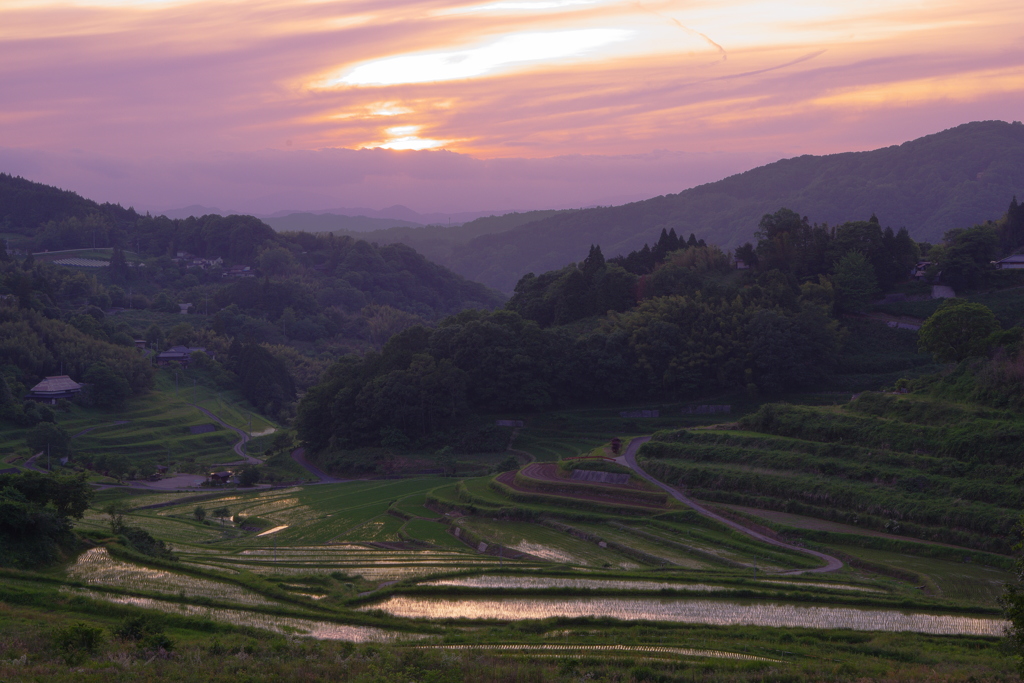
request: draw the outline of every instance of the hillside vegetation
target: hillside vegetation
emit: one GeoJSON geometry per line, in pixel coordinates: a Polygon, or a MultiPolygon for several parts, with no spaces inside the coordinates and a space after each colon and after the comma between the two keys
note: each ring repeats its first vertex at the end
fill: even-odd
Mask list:
{"type": "Polygon", "coordinates": [[[1014,413],[965,407],[924,397],[867,393],[840,409],[767,404],[728,429],[668,431],[641,449],[647,470],[665,481],[683,486],[699,499],[788,512],[885,532],[1008,555],[1022,502],[1018,481],[1024,470],[1019,444],[1024,425],[1014,413]]]}
{"type": "Polygon", "coordinates": [[[620,255],[656,242],[661,231],[671,229],[732,250],[752,238],[761,216],[783,205],[816,223],[835,225],[856,216],[876,215],[888,225],[906,228],[915,240],[935,242],[948,230],[994,219],[1014,194],[1024,197],[1024,124],[993,121],[971,123],[895,146],[872,151],[786,159],[721,180],[680,192],[620,206],[594,208],[561,214],[500,233],[478,237],[439,260],[460,274],[508,293],[524,274],[548,271],[585,257],[589,244],[600,243],[608,256],[620,255]]]}
{"type": "MultiPolygon", "coordinates": [[[[360,233],[359,237],[378,244],[404,243],[428,258],[439,263],[446,263],[450,261],[454,252],[461,246],[480,236],[505,232],[527,224],[552,217],[570,214],[574,210],[535,210],[479,218],[456,226],[441,225],[413,226],[404,227],[401,221],[395,221],[391,227],[360,233]]],[[[352,228],[340,225],[333,228],[338,234],[355,236],[352,228]]],[[[281,223],[269,221],[276,228],[285,225],[282,218],[281,223]]]]}

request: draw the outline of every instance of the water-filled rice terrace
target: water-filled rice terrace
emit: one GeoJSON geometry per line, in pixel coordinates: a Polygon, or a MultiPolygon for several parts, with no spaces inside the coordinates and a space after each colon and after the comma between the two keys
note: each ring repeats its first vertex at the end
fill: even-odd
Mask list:
{"type": "MultiPolygon", "coordinates": [[[[561,486],[554,464],[531,470],[549,477],[555,488],[531,490],[525,499],[493,476],[461,481],[436,478],[366,481],[205,495],[164,493],[129,497],[126,521],[166,541],[177,559],[157,561],[100,546],[83,553],[68,567],[66,592],[81,598],[311,638],[364,642],[427,643],[415,647],[477,648],[514,657],[527,652],[474,636],[480,623],[543,624],[536,633],[599,634],[619,623],[656,623],[662,628],[758,628],[922,633],[943,636],[996,637],[1005,626],[989,593],[964,587],[980,571],[990,583],[1005,579],[1005,569],[964,564],[958,569],[949,558],[921,558],[848,544],[840,546],[845,558],[863,557],[835,574],[799,575],[821,562],[798,551],[771,546],[667,501],[654,506],[616,505],[613,499],[561,486]],[[197,504],[208,511],[227,507],[229,518],[195,518],[197,504]]],[[[665,635],[635,652],[617,643],[536,645],[536,656],[566,656],[583,646],[588,657],[723,658],[775,661],[773,653],[691,648],[682,640],[666,648],[665,635]]],[[[108,529],[109,520],[97,503],[80,525],[97,533],[108,529]]],[[[589,478],[585,487],[601,486],[600,478],[589,478]]]]}

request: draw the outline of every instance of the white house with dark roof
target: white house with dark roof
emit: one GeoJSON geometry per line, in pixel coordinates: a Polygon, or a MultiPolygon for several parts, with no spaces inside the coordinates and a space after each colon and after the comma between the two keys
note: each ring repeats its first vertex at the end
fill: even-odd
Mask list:
{"type": "Polygon", "coordinates": [[[47,377],[32,388],[26,396],[27,399],[54,405],[61,399],[73,399],[82,389],[82,385],[74,381],[67,375],[47,377]]]}
{"type": "Polygon", "coordinates": [[[1024,254],[1015,254],[993,262],[997,269],[1024,269],[1024,254]]]}

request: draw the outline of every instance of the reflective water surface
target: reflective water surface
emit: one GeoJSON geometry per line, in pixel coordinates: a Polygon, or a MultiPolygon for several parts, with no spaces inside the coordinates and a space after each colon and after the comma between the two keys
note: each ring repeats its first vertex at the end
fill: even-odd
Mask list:
{"type": "Polygon", "coordinates": [[[465,597],[456,599],[404,596],[391,596],[387,600],[361,609],[379,609],[399,617],[427,619],[461,618],[506,620],[541,619],[553,617],[609,617],[627,620],[641,620],[728,625],[745,625],[891,631],[908,631],[936,634],[1002,636],[1008,622],[1000,619],[953,615],[940,615],[885,609],[862,609],[846,607],[804,606],[779,603],[747,603],[735,601],[663,598],[527,598],[511,597],[501,598],[465,597]]]}

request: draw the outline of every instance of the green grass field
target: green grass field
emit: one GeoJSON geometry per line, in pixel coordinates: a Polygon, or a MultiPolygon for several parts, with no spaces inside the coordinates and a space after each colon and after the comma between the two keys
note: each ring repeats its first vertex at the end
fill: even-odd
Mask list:
{"type": "MultiPolygon", "coordinates": [[[[383,661],[430,661],[431,648],[445,648],[449,669],[464,655],[496,672],[519,661],[512,680],[521,680],[527,661],[539,674],[529,680],[562,680],[594,674],[594,680],[851,680],[898,676],[900,680],[965,680],[968,675],[1012,680],[1012,663],[998,651],[999,596],[1011,573],[985,563],[995,556],[968,549],[916,542],[912,536],[887,534],[803,511],[770,510],[704,496],[708,504],[845,558],[845,566],[834,574],[787,574],[819,565],[818,560],[754,540],[678,505],[653,510],[553,493],[516,496],[487,476],[470,478],[414,477],[262,489],[183,493],[117,488],[100,491],[78,527],[101,545],[46,573],[4,572],[0,584],[0,678],[20,681],[7,662],[27,653],[37,677],[58,681],[70,669],[44,647],[33,651],[17,633],[38,633],[44,643],[55,624],[77,619],[110,631],[127,615],[154,614],[177,642],[177,652],[160,671],[172,680],[181,657],[218,661],[209,643],[246,653],[232,675],[241,675],[251,658],[262,661],[262,675],[303,678],[279,652],[333,653],[338,641],[373,642],[383,661]],[[156,560],[125,551],[110,534],[110,518],[102,509],[113,500],[131,507],[124,521],[169,543],[178,560],[156,560]],[[228,518],[212,517],[217,508],[227,508],[228,518]],[[204,522],[195,518],[197,505],[207,512],[204,522]]],[[[683,416],[680,406],[662,406],[665,418],[626,420],[610,409],[554,413],[523,429],[513,447],[552,459],[584,453],[657,426],[674,450],[648,459],[683,462],[720,473],[741,472],[768,482],[797,480],[813,464],[822,482],[856,467],[912,468],[944,462],[936,456],[848,444],[835,451],[818,439],[745,430],[688,430],[688,438],[673,437],[677,430],[725,421],[720,415],[683,416]]],[[[115,449],[135,441],[144,454],[160,445],[210,461],[229,456],[232,439],[215,446],[175,431],[204,420],[164,374],[148,402],[139,401],[126,425],[103,427],[79,438],[84,448],[115,449]]],[[[248,406],[234,397],[197,384],[197,398],[229,423],[248,425],[248,406]]],[[[844,415],[835,393],[798,397],[814,415],[844,415]]],[[[99,670],[112,657],[131,658],[119,639],[108,637],[101,654],[87,657],[85,666],[99,670]]],[[[61,419],[81,430],[99,413],[76,409],[61,419]]],[[[749,414],[759,403],[736,398],[729,422],[749,414]]],[[[404,680],[427,680],[398,664],[404,680]]]]}
{"type": "MultiPolygon", "coordinates": [[[[252,408],[237,392],[218,390],[203,373],[195,371],[179,371],[177,390],[172,371],[162,370],[156,373],[154,388],[143,395],[133,398],[123,410],[111,411],[73,405],[68,413],[57,412],[57,423],[73,435],[72,446],[73,453],[90,458],[97,455],[125,455],[132,466],[167,464],[174,470],[192,471],[213,464],[237,461],[239,456],[232,449],[239,437],[235,432],[218,425],[216,431],[193,435],[188,428],[217,423],[191,405],[193,400],[233,427],[257,433],[279,428],[276,424],[254,412],[252,408]]],[[[30,454],[25,442],[26,429],[5,423],[0,430],[0,457],[10,464],[21,467],[30,454]]],[[[265,438],[262,447],[255,450],[257,454],[266,449],[265,438]]]]}

